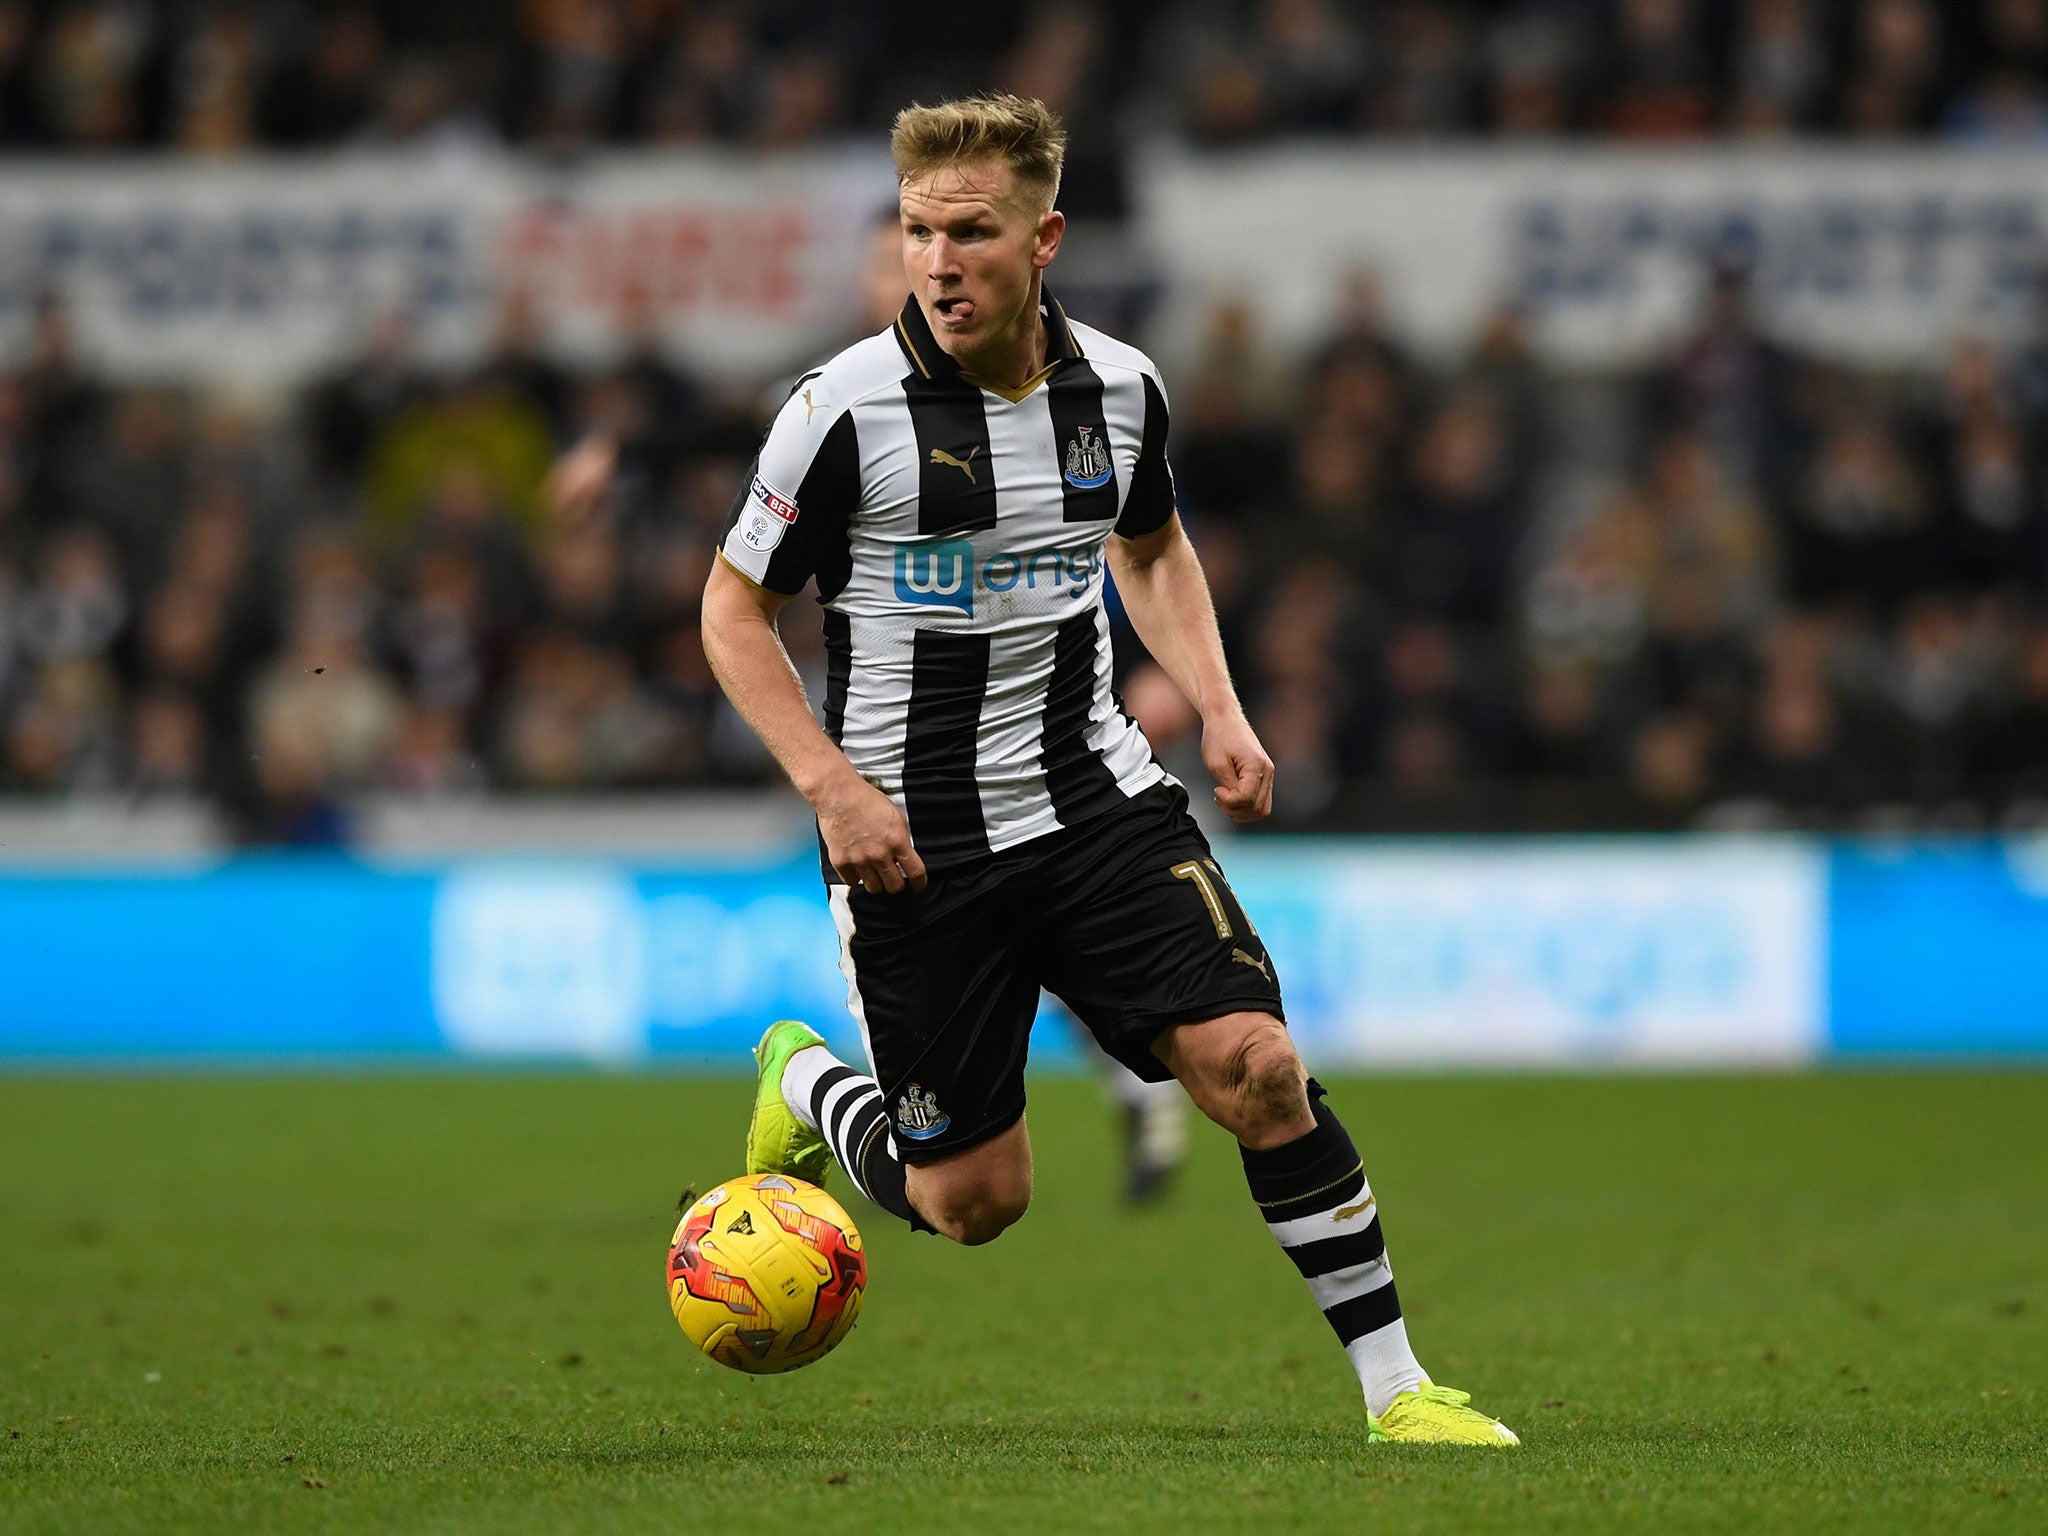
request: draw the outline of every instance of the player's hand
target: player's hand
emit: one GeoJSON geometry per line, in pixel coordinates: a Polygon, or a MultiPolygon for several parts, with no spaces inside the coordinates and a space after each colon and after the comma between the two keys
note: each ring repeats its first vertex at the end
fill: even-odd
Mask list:
{"type": "Polygon", "coordinates": [[[829,864],[850,885],[858,884],[871,894],[898,893],[906,888],[922,891],[927,885],[926,867],[913,845],[906,816],[889,797],[850,770],[814,802],[829,864]]]}
{"type": "Polygon", "coordinates": [[[607,433],[599,431],[588,435],[560,459],[548,477],[545,488],[548,503],[565,523],[581,522],[597,507],[611,489],[617,462],[618,445],[607,433]]]}
{"type": "Polygon", "coordinates": [[[1203,761],[1219,785],[1214,793],[1217,805],[1235,823],[1252,823],[1270,816],[1275,766],[1242,713],[1205,722],[1202,740],[1203,761]]]}

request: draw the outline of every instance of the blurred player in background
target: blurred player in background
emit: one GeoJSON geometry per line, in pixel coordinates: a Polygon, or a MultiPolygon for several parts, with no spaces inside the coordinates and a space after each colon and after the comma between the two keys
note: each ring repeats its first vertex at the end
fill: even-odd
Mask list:
{"type": "Polygon", "coordinates": [[[891,325],[801,378],[767,434],[704,591],[704,645],[722,688],[816,810],[843,972],[875,1076],[837,1060],[803,1023],[774,1023],[762,1038],[747,1167],[821,1180],[834,1157],[869,1198],[912,1225],[970,1245],[990,1242],[1026,1212],[1033,1182],[1023,1069],[1041,988],[1058,995],[1114,1058],[1146,1080],[1177,1079],[1198,1106],[1237,1138],[1250,1194],[1358,1371],[1371,1439],[1503,1447],[1516,1438],[1457,1391],[1432,1384],[1411,1349],[1363,1161],[1288,1037],[1274,964],[1188,810],[1188,796],[1113,699],[1105,575],[1111,566],[1132,628],[1202,718],[1202,756],[1220,809],[1245,823],[1271,814],[1273,764],[1246,720],[1228,675],[1206,578],[1180,523],[1166,457],[1167,405],[1156,367],[1138,350],[1068,318],[1040,278],[1059,252],[1065,218],[1054,209],[1066,134],[1043,103],[1000,95],[904,111],[894,132],[908,298],[891,325]],[[822,597],[829,671],[821,730],[774,626],[780,610],[815,579],[822,597]]]}
{"type": "MultiPolygon", "coordinates": [[[[1165,1194],[1186,1153],[1186,1098],[1174,1081],[1148,1082],[1099,1048],[1092,1035],[1075,1023],[1076,1032],[1119,1112],[1124,1196],[1135,1205],[1153,1202],[1165,1194]]],[[[863,338],[890,325],[905,302],[906,290],[899,211],[893,203],[881,209],[872,224],[860,274],[861,313],[857,335],[863,338]]],[[[558,516],[579,521],[606,503],[613,489],[623,445],[612,432],[599,428],[591,432],[560,460],[549,480],[549,493],[558,516]]],[[[1149,674],[1131,706],[1134,716],[1157,744],[1165,741],[1167,731],[1184,742],[1197,720],[1160,669],[1148,664],[1141,671],[1149,674]]],[[[786,386],[776,392],[775,405],[789,392],[786,386]]]]}
{"type": "MultiPolygon", "coordinates": [[[[547,488],[557,514],[573,520],[585,516],[602,504],[613,489],[621,452],[626,446],[613,428],[601,424],[587,433],[556,465],[547,488]]],[[[854,336],[866,336],[892,321],[904,298],[897,211],[893,205],[880,209],[872,222],[859,276],[860,312],[854,336]]],[[[780,407],[787,392],[786,386],[775,391],[772,404],[780,407]]]]}
{"type": "MultiPolygon", "coordinates": [[[[1109,1055],[1076,1020],[1076,1029],[1101,1070],[1104,1086],[1119,1108],[1123,1140],[1126,1199],[1142,1205],[1164,1196],[1186,1155],[1188,1099],[1175,1080],[1148,1081],[1109,1055]]],[[[1124,708],[1147,738],[1157,758],[1182,782],[1200,782],[1205,772],[1200,750],[1201,718],[1163,669],[1147,659],[1132,669],[1121,692],[1124,708]]],[[[1231,824],[1210,799],[1190,796],[1189,813],[1211,838],[1231,824]]]]}

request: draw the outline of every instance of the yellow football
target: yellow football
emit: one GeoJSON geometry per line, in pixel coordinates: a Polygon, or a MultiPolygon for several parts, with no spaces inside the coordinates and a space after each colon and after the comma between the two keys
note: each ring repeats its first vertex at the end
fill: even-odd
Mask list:
{"type": "Polygon", "coordinates": [[[866,1283],[866,1265],[861,1236],[843,1208],[820,1187],[783,1175],[755,1174],[727,1181],[705,1194],[685,1211],[668,1251],[667,1276],[672,1310],[684,1333],[712,1360],[750,1374],[779,1373],[809,1365],[831,1351],[855,1325],[866,1283]]]}

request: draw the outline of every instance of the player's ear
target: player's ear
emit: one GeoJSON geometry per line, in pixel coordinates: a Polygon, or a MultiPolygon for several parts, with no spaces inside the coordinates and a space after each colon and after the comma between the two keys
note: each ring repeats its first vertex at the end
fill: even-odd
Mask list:
{"type": "Polygon", "coordinates": [[[1063,235],[1065,220],[1063,213],[1054,208],[1040,216],[1032,263],[1040,270],[1049,266],[1057,254],[1063,235]]]}

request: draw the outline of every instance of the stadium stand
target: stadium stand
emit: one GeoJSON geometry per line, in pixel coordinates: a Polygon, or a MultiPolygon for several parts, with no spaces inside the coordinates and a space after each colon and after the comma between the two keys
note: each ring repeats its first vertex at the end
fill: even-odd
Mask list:
{"type": "MultiPolygon", "coordinates": [[[[1594,379],[1539,363],[1513,305],[1501,307],[1461,362],[1423,364],[1392,337],[1366,277],[1307,359],[1271,347],[1246,308],[1219,303],[1192,364],[1176,371],[1174,456],[1254,719],[1283,769],[1279,824],[1297,828],[1978,827],[2048,821],[2048,465],[2048,320],[1997,345],[1960,338],[1940,368],[1861,370],[1803,355],[1761,332],[1733,267],[1708,285],[1689,335],[1654,366],[1594,379]]],[[[386,314],[352,363],[283,402],[112,382],[82,367],[62,303],[44,305],[28,353],[0,377],[0,791],[33,797],[96,792],[224,804],[251,840],[323,843],[345,838],[351,796],[763,784],[771,765],[716,693],[696,633],[697,592],[771,395],[711,384],[648,343],[608,370],[575,372],[546,355],[516,294],[488,363],[455,379],[420,363],[405,315],[386,314]],[[613,493],[587,515],[553,509],[549,466],[595,424],[626,443],[613,493]]],[[[920,53],[909,7],[693,6],[563,0],[514,8],[0,3],[0,143],[11,150],[172,149],[199,156],[352,142],[445,153],[503,141],[551,153],[610,143],[794,145],[875,129],[895,103],[994,78],[1046,96],[1084,122],[1068,206],[1114,222],[1125,198],[1119,146],[1160,131],[1208,146],[1301,135],[1510,135],[1669,139],[1782,134],[2037,139],[2048,133],[2048,0],[1572,4],[1328,5],[1040,7],[970,57],[920,53]]],[[[800,668],[823,676],[814,617],[785,623],[800,668]]],[[[1159,691],[1125,636],[1124,684],[1149,702],[1159,691]]]]}
{"type": "Polygon", "coordinates": [[[2039,140],[2048,130],[2048,9],[2038,0],[1737,0],[1504,0],[1347,6],[1328,0],[1147,0],[1008,8],[978,14],[972,35],[933,43],[923,9],[894,0],[822,6],[792,2],[693,5],[682,0],[443,0],[436,4],[230,0],[200,7],[157,0],[7,0],[0,4],[0,144],[9,147],[172,147],[213,155],[261,144],[301,146],[356,141],[447,148],[486,138],[564,148],[604,142],[735,142],[771,148],[883,124],[904,101],[977,87],[994,76],[1092,119],[1171,125],[1208,144],[1279,134],[1587,134],[1650,140],[1808,132],[2039,140]]]}

